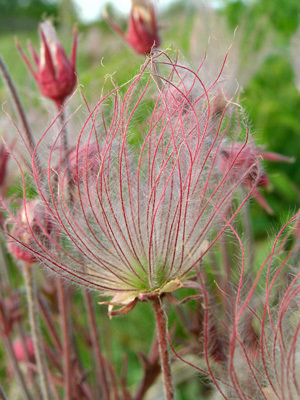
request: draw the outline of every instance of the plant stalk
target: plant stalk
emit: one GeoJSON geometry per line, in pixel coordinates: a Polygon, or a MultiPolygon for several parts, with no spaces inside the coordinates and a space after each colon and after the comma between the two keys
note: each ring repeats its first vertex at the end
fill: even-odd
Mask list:
{"type": "Polygon", "coordinates": [[[42,349],[41,338],[38,319],[38,309],[37,304],[36,291],[34,285],[33,272],[33,268],[32,264],[24,262],[23,267],[26,290],[28,307],[29,319],[34,346],[35,356],[37,365],[38,373],[42,395],[42,400],[50,400],[51,398],[49,385],[47,377],[47,369],[45,357],[42,349]]]}
{"type": "Polygon", "coordinates": [[[161,298],[157,296],[152,302],[154,310],[156,322],[159,347],[160,358],[163,381],[165,400],[174,400],[174,391],[172,378],[171,365],[168,346],[167,335],[167,325],[165,313],[162,307],[161,298]]]}
{"type": "Polygon", "coordinates": [[[72,400],[72,378],[71,355],[70,328],[69,324],[68,311],[68,296],[67,289],[64,284],[63,279],[64,278],[58,277],[57,281],[58,295],[59,309],[60,313],[61,323],[63,338],[63,362],[64,384],[64,388],[65,392],[64,395],[65,400],[72,400]]]}
{"type": "MultiPolygon", "coordinates": [[[[63,333],[64,369],[65,389],[65,400],[72,400],[72,377],[71,354],[70,329],[70,323],[68,317],[68,301],[69,297],[67,293],[67,289],[64,285],[63,279],[59,277],[58,280],[59,305],[61,317],[61,321],[63,333]]],[[[62,150],[64,163],[68,158],[68,133],[65,124],[65,112],[62,105],[62,107],[58,107],[59,115],[59,120],[61,127],[62,150]]],[[[72,195],[69,184],[70,184],[70,173],[68,169],[68,184],[69,202],[72,206],[72,195]]]]}
{"type": "Polygon", "coordinates": [[[7,398],[1,386],[0,387],[0,399],[3,400],[7,400],[7,398]]]}
{"type": "Polygon", "coordinates": [[[26,400],[34,400],[30,393],[28,389],[27,384],[20,368],[14,352],[10,337],[4,337],[2,338],[4,346],[4,347],[7,352],[8,356],[13,367],[14,372],[18,383],[22,391],[22,394],[26,400]]]}
{"type": "Polygon", "coordinates": [[[26,115],[19,96],[16,89],[12,79],[1,56],[0,57],[0,67],[1,73],[6,84],[11,94],[22,124],[28,141],[29,147],[32,152],[35,147],[35,145],[32,133],[27,120],[26,115]]]}
{"type": "MultiPolygon", "coordinates": [[[[0,54],[0,71],[9,91],[10,91],[14,105],[21,121],[29,147],[29,152],[31,156],[34,151],[35,147],[35,141],[30,127],[28,122],[24,108],[21,102],[20,97],[17,91],[11,76],[8,71],[3,59],[0,54]]],[[[37,153],[35,153],[34,160],[39,176],[43,176],[42,171],[40,160],[37,153]]]]}
{"type": "Polygon", "coordinates": [[[94,353],[95,363],[96,365],[97,375],[99,378],[99,383],[103,397],[103,399],[108,400],[110,399],[109,388],[105,371],[104,357],[103,356],[99,339],[99,336],[92,300],[90,293],[85,289],[83,289],[88,315],[92,345],[94,353]]]}

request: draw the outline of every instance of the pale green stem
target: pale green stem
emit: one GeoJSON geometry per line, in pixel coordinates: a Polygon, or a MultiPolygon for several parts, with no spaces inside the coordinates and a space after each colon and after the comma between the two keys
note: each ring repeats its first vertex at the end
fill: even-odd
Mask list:
{"type": "Polygon", "coordinates": [[[1,386],[0,387],[0,399],[3,400],[7,400],[7,398],[1,386]]]}
{"type": "Polygon", "coordinates": [[[32,264],[24,262],[23,267],[27,298],[28,307],[29,319],[31,330],[32,337],[34,345],[35,357],[37,365],[39,381],[42,394],[42,400],[50,400],[51,398],[49,384],[47,377],[47,369],[45,357],[42,349],[41,338],[38,319],[38,311],[36,295],[36,291],[34,285],[33,272],[33,268],[32,264]]]}

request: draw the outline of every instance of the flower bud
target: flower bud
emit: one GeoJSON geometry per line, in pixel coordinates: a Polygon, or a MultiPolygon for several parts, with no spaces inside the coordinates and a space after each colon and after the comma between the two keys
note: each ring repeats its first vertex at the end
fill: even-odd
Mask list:
{"type": "Polygon", "coordinates": [[[8,249],[15,258],[26,262],[33,265],[37,260],[34,254],[28,250],[27,251],[26,244],[29,246],[32,239],[32,232],[40,229],[39,225],[38,216],[38,210],[39,204],[38,200],[32,200],[25,205],[27,206],[23,206],[18,215],[18,222],[15,222],[10,234],[16,241],[12,241],[8,243],[8,249]],[[22,243],[26,245],[21,246],[19,243],[22,243]]]}
{"type": "Polygon", "coordinates": [[[3,184],[6,176],[7,163],[9,158],[9,154],[6,150],[4,144],[0,145],[0,188],[3,184]]]}
{"type": "Polygon", "coordinates": [[[129,18],[128,29],[126,35],[106,14],[106,18],[112,27],[138,54],[150,54],[153,47],[159,47],[160,42],[154,7],[150,1],[144,0],[132,0],[132,6],[129,18]]]}
{"type": "MultiPolygon", "coordinates": [[[[246,187],[251,189],[254,185],[257,187],[261,186],[266,188],[270,186],[269,180],[267,175],[264,171],[259,161],[260,158],[272,161],[283,162],[293,162],[293,159],[274,153],[268,152],[264,152],[251,145],[247,145],[237,142],[232,145],[224,146],[220,152],[218,162],[219,170],[224,174],[229,172],[230,175],[233,180],[240,181],[246,187]]],[[[252,195],[257,201],[268,213],[272,214],[272,211],[259,191],[253,188],[252,195]]]]}
{"type": "Polygon", "coordinates": [[[70,172],[70,176],[73,182],[78,184],[79,180],[85,180],[91,177],[94,179],[96,178],[99,171],[101,165],[100,150],[96,143],[90,143],[83,148],[79,150],[75,149],[70,153],[69,158],[69,163],[68,167],[70,172]]]}
{"type": "Polygon", "coordinates": [[[77,33],[74,29],[73,49],[70,59],[67,56],[60,42],[57,40],[55,31],[50,21],[48,20],[40,25],[41,42],[40,51],[40,55],[39,57],[30,43],[29,48],[37,69],[36,73],[18,43],[17,47],[22,57],[30,71],[34,77],[42,94],[55,102],[58,108],[60,108],[68,96],[73,92],[77,80],[75,71],[77,40],[77,33]]]}
{"type": "Polygon", "coordinates": [[[220,170],[225,173],[229,169],[231,168],[231,164],[235,161],[234,168],[230,172],[233,178],[236,179],[243,177],[242,179],[245,186],[249,186],[253,185],[256,181],[257,186],[268,186],[268,180],[258,161],[258,153],[253,146],[246,145],[243,143],[236,143],[229,146],[224,146],[221,152],[220,151],[219,166],[220,170]]]}
{"type": "Polygon", "coordinates": [[[26,356],[28,353],[28,357],[30,361],[34,361],[34,348],[33,341],[31,337],[27,336],[24,341],[25,341],[25,343],[19,338],[14,340],[13,343],[13,349],[15,356],[17,360],[23,362],[28,360],[26,356]],[[26,348],[25,350],[24,346],[25,344],[26,348]]]}

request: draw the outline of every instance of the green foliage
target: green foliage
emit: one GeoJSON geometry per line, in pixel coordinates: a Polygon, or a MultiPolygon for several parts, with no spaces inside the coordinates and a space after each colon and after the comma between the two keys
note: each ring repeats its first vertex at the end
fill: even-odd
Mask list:
{"type": "Polygon", "coordinates": [[[0,32],[10,31],[12,30],[15,32],[23,30],[31,30],[33,25],[39,21],[42,17],[49,16],[57,16],[58,10],[58,2],[54,1],[44,0],[0,0],[0,32]]]}
{"type": "Polygon", "coordinates": [[[233,28],[235,28],[244,18],[247,19],[248,26],[250,31],[255,28],[257,21],[261,21],[262,15],[265,19],[265,29],[272,28],[278,33],[285,36],[289,36],[295,32],[298,26],[299,22],[300,4],[298,0],[290,0],[286,1],[278,0],[258,0],[254,1],[246,0],[224,0],[225,6],[224,11],[227,18],[233,28]]]}
{"type": "Polygon", "coordinates": [[[300,121],[298,115],[298,111],[300,107],[300,97],[293,80],[293,73],[287,58],[283,54],[269,58],[245,91],[243,102],[255,131],[258,143],[265,146],[268,150],[295,158],[295,162],[291,164],[287,163],[264,162],[265,167],[272,185],[272,191],[264,194],[274,211],[275,216],[271,218],[265,215],[257,216],[261,214],[255,204],[253,212],[253,221],[258,235],[265,233],[265,225],[268,220],[279,225],[281,216],[300,206],[299,197],[297,190],[300,186],[300,161],[298,157],[300,153],[300,121]]]}

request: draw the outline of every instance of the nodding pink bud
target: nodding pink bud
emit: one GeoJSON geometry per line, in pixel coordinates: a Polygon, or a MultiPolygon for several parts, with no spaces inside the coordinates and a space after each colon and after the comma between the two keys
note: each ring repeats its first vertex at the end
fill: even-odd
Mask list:
{"type": "Polygon", "coordinates": [[[95,178],[98,174],[101,163],[100,150],[97,143],[92,143],[77,151],[77,148],[71,152],[69,156],[69,167],[71,178],[73,182],[78,183],[81,179],[85,180],[92,176],[95,178]]]}
{"type": "MultiPolygon", "coordinates": [[[[269,187],[270,185],[268,177],[264,171],[259,161],[260,158],[272,161],[285,162],[293,162],[293,159],[274,153],[264,152],[257,148],[251,145],[247,145],[237,142],[232,145],[224,146],[221,151],[219,156],[218,163],[220,171],[224,174],[230,170],[230,174],[233,179],[239,181],[248,188],[254,187],[253,185],[258,186],[269,187]],[[231,167],[234,162],[233,169],[231,167]]],[[[266,202],[261,194],[255,189],[251,192],[253,196],[268,213],[272,213],[271,209],[266,202]]]]}
{"type": "Polygon", "coordinates": [[[264,186],[267,182],[267,178],[265,173],[263,172],[258,160],[258,154],[254,146],[246,145],[243,143],[235,143],[228,146],[224,146],[220,152],[219,163],[219,167],[222,172],[225,173],[229,170],[233,179],[242,179],[242,183],[246,186],[252,186],[256,182],[256,186],[264,186]],[[232,169],[231,166],[234,162],[234,166],[232,169]]]}
{"type": "Polygon", "coordinates": [[[68,96],[72,94],[77,80],[75,68],[77,43],[77,33],[76,29],[74,30],[73,47],[72,54],[69,60],[62,46],[56,37],[56,33],[50,21],[48,20],[41,24],[40,29],[41,39],[40,56],[37,55],[31,43],[29,47],[37,69],[36,73],[18,43],[17,47],[28,68],[33,75],[41,92],[45,97],[49,98],[55,102],[58,108],[60,108],[68,96]]]}
{"type": "Polygon", "coordinates": [[[4,145],[2,144],[0,147],[0,188],[3,184],[6,176],[7,163],[9,158],[9,154],[6,150],[4,145]]]}
{"type": "Polygon", "coordinates": [[[21,242],[29,245],[32,238],[32,232],[40,229],[38,218],[38,212],[39,204],[38,200],[32,200],[25,205],[19,212],[17,222],[15,222],[13,227],[11,231],[11,236],[17,241],[12,241],[8,243],[8,249],[13,256],[18,259],[26,262],[33,265],[37,260],[34,254],[28,250],[25,246],[19,245],[18,242],[21,242]]]}
{"type": "Polygon", "coordinates": [[[157,48],[159,46],[160,42],[154,7],[150,0],[132,0],[132,9],[129,18],[128,29],[126,34],[106,15],[107,20],[115,31],[120,34],[135,51],[139,54],[150,54],[153,48],[157,48]]]}
{"type": "Polygon", "coordinates": [[[34,361],[34,346],[32,338],[28,336],[28,337],[25,338],[25,343],[23,343],[22,339],[18,338],[13,341],[13,350],[16,358],[18,362],[30,361],[34,361]],[[24,348],[26,345],[26,349],[24,348]]]}

